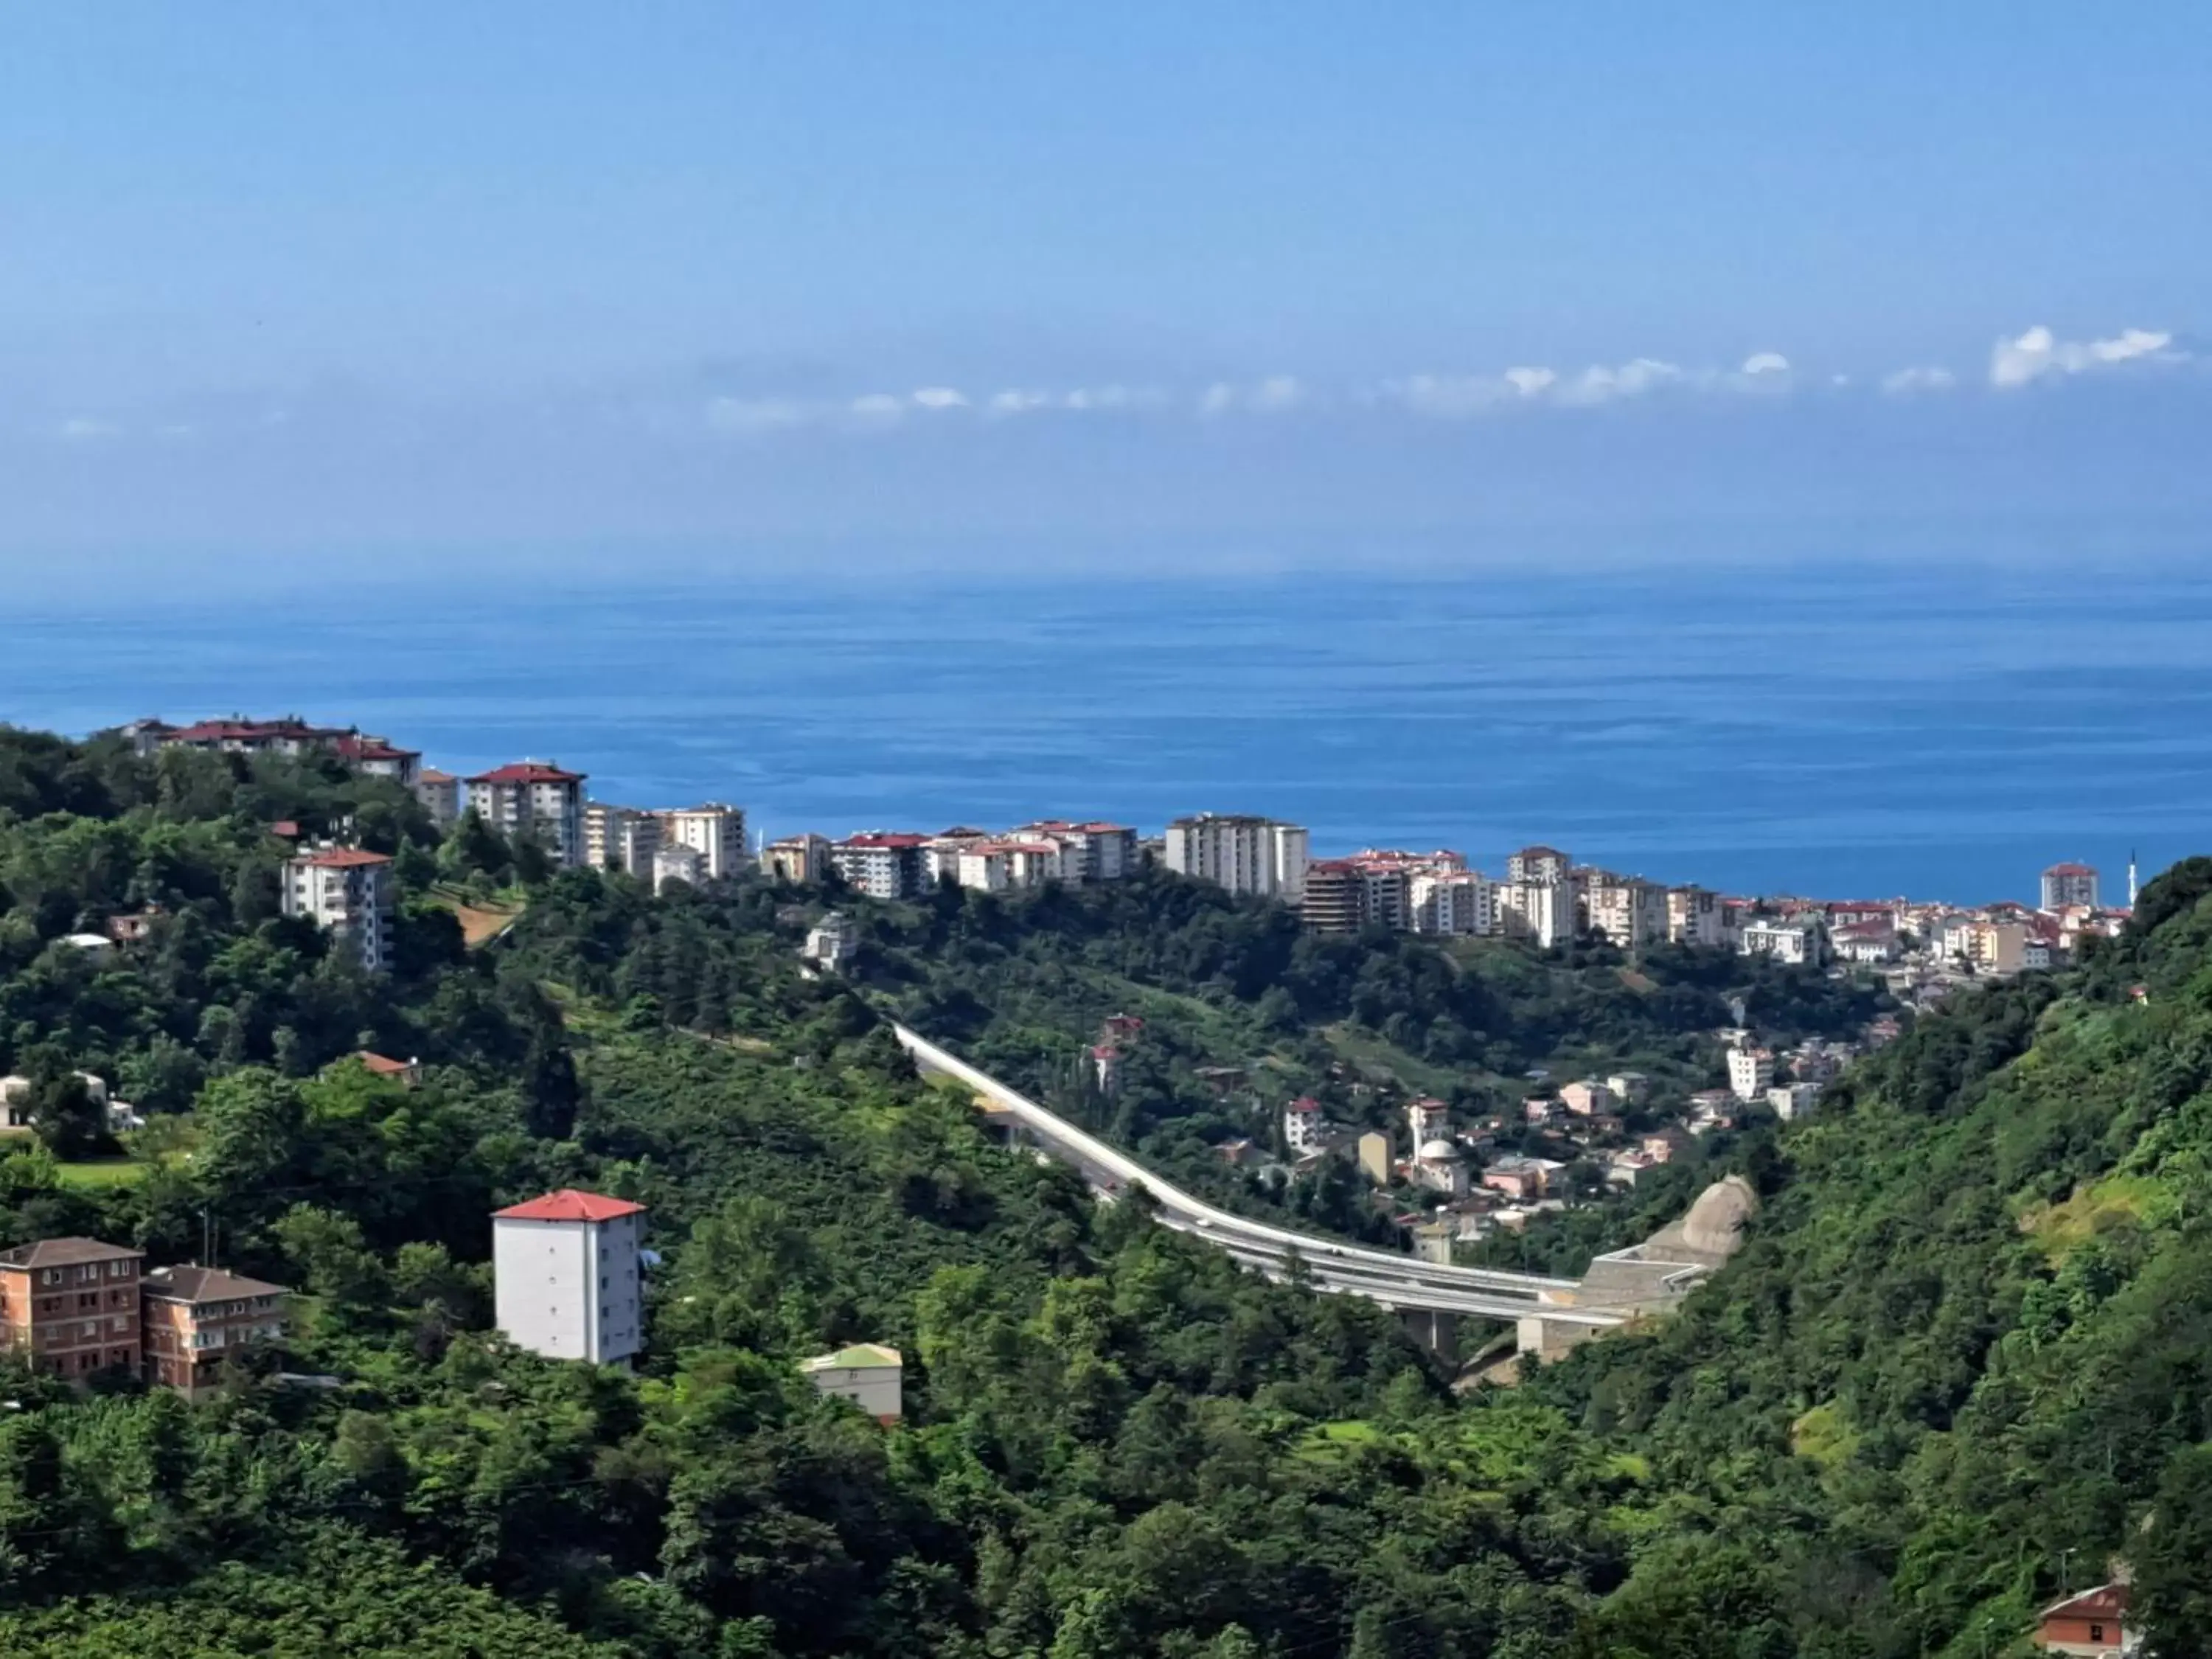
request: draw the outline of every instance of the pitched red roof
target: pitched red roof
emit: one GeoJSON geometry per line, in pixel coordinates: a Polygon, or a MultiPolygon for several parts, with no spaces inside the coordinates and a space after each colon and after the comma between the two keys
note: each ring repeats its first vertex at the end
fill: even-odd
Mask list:
{"type": "Polygon", "coordinates": [[[2129,1605],[2129,1586],[2114,1582],[2062,1600],[2044,1608],[2038,1619],[2046,1621],[2055,1616],[2091,1619],[2111,1619],[2116,1621],[2124,1617],[2129,1605]]]}
{"type": "Polygon", "coordinates": [[[526,762],[507,764],[467,778],[471,784],[512,784],[582,782],[584,775],[567,771],[548,763],[526,762]]]}
{"type": "Polygon", "coordinates": [[[1302,1114],[1316,1113],[1322,1109],[1319,1102],[1310,1097],[1299,1097],[1288,1103],[1287,1110],[1302,1114]]]}
{"type": "Polygon", "coordinates": [[[383,1076],[397,1076],[405,1074],[412,1069],[412,1064],[366,1050],[357,1052],[357,1057],[364,1066],[374,1074],[383,1076]]]}
{"type": "Polygon", "coordinates": [[[301,855],[294,861],[318,867],[337,868],[361,867],[390,864],[392,860],[388,855],[354,848],[332,848],[315,850],[301,855]]]}
{"type": "Polygon", "coordinates": [[[645,1206],[630,1201],[570,1188],[564,1188],[494,1212],[494,1218],[556,1222],[591,1221],[602,1222],[643,1212],[645,1206]]]}
{"type": "Polygon", "coordinates": [[[418,774],[418,781],[426,783],[441,783],[456,781],[455,775],[435,768],[425,768],[418,774]]]}
{"type": "Polygon", "coordinates": [[[340,729],[316,727],[295,720],[261,721],[234,720],[210,720],[168,731],[166,740],[185,744],[231,740],[247,741],[289,737],[300,740],[342,736],[340,729]]]}
{"type": "Polygon", "coordinates": [[[928,838],[919,834],[867,832],[850,836],[835,845],[848,848],[898,850],[921,847],[928,838]]]}
{"type": "Polygon", "coordinates": [[[2043,872],[2046,875],[2056,876],[2080,876],[2094,875],[2098,872],[2092,867],[2075,862],[2064,862],[2051,866],[2043,872]]]}
{"type": "Polygon", "coordinates": [[[399,748],[381,740],[349,736],[339,738],[335,750],[341,757],[358,761],[393,761],[419,758],[420,751],[399,748]]]}

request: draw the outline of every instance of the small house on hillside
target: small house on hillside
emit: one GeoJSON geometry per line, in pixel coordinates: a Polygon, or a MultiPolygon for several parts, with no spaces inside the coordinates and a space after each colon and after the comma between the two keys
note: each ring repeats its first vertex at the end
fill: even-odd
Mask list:
{"type": "Polygon", "coordinates": [[[2126,1625],[2129,1594],[2125,1583],[2113,1582],[2055,1602],[2039,1613],[2034,1644],[2045,1651],[2089,1659],[2131,1659],[2143,1650],[2143,1633],[2126,1625]]]}
{"type": "Polygon", "coordinates": [[[799,1367],[817,1390],[825,1395],[846,1399],[886,1426],[902,1418],[902,1357],[898,1350],[878,1344],[857,1343],[836,1352],[804,1360],[799,1367]]]}

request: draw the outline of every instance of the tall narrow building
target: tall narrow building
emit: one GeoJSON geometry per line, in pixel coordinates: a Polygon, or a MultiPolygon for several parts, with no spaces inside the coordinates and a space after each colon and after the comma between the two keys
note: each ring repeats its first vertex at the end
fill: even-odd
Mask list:
{"type": "Polygon", "coordinates": [[[642,1347],[641,1255],[644,1206],[626,1200],[568,1188],[495,1212],[493,1219],[496,1322],[500,1330],[519,1346],[550,1358],[623,1364],[642,1347]]]}

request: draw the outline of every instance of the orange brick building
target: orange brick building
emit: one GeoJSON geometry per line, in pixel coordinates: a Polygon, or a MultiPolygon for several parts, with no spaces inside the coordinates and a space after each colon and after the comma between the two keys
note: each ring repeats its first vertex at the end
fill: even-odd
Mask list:
{"type": "Polygon", "coordinates": [[[2047,1652],[2093,1659],[2123,1659],[2141,1650],[2142,1634],[2126,1624],[2129,1597],[2126,1583],[2114,1582],[2054,1603],[2040,1613],[2034,1644],[2047,1652]]]}
{"type": "Polygon", "coordinates": [[[144,1369],[147,1382],[173,1389],[193,1400],[216,1384],[223,1362],[249,1346],[281,1341],[284,1325],[285,1288],[210,1267],[185,1266],[158,1268],[145,1274],[143,1281],[144,1369]]]}
{"type": "Polygon", "coordinates": [[[75,1380],[110,1367],[138,1369],[142,1355],[140,1288],[143,1252],[90,1239],[69,1237],[40,1241],[0,1252],[0,1340],[28,1355],[36,1370],[75,1380]]]}

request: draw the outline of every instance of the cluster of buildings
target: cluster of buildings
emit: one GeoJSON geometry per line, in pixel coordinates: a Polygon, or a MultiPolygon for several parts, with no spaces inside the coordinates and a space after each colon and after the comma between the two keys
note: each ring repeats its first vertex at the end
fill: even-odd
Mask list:
{"type": "Polygon", "coordinates": [[[868,830],[836,841],[815,834],[798,835],[769,842],[757,860],[764,874],[794,884],[817,882],[833,872],[854,891],[876,899],[910,899],[946,883],[985,892],[1006,892],[1054,884],[1114,881],[1129,877],[1139,866],[1136,830],[1111,823],[1055,820],[1034,821],[999,833],[960,825],[933,835],[909,831],[868,830]]]}
{"type": "Polygon", "coordinates": [[[214,1386],[224,1361],[250,1348],[280,1344],[284,1332],[286,1288],[198,1264],[147,1268],[143,1251],[81,1237],[42,1239],[0,1252],[0,1340],[40,1371],[77,1382],[100,1371],[125,1371],[195,1399],[214,1386]]]}

